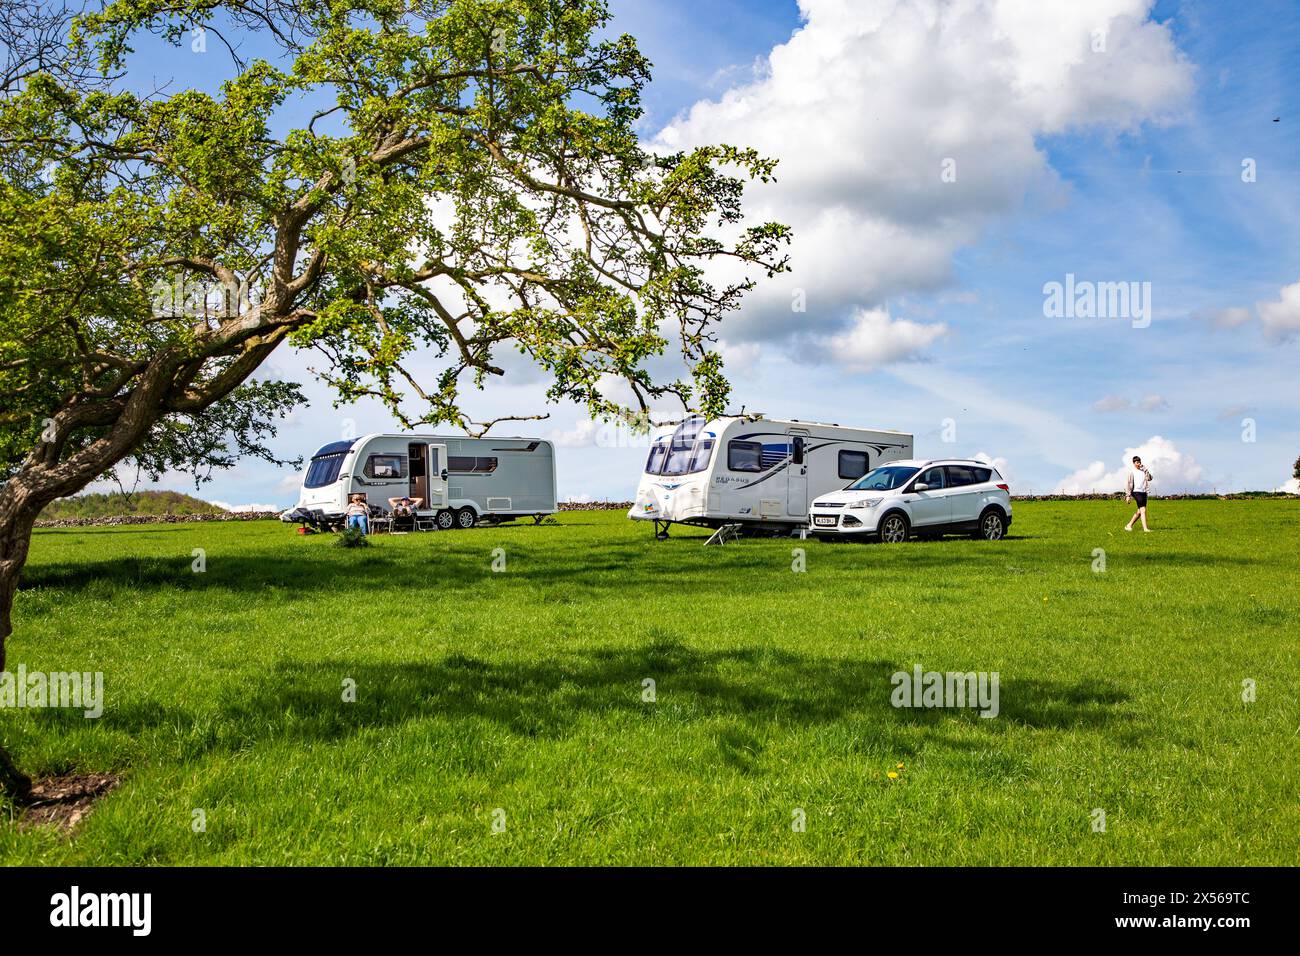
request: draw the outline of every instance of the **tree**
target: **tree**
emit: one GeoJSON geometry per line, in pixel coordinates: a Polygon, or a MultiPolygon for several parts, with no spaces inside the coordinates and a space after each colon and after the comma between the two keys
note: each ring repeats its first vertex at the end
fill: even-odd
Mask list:
{"type": "MultiPolygon", "coordinates": [[[[407,425],[448,423],[480,435],[496,423],[474,421],[461,394],[504,374],[499,351],[516,350],[549,375],[548,400],[577,400],[597,416],[645,414],[663,396],[710,414],[723,408],[729,390],[712,340],[717,324],[761,275],[783,271],[788,230],[778,223],[744,225],[741,201],[746,181],[770,179],[775,163],[749,150],[721,144],[655,157],[635,133],[649,65],[629,36],[611,36],[604,0],[115,0],[70,28],[76,69],[42,69],[25,75],[0,97],[0,310],[0,469],[0,669],[15,592],[37,513],[133,456],[149,466],[259,451],[277,416],[300,397],[292,385],[249,379],[269,354],[286,342],[319,349],[327,360],[319,372],[344,399],[377,396],[407,425]],[[194,45],[212,34],[230,53],[232,70],[218,92],[138,90],[119,77],[132,44],[149,32],[194,45]],[[647,367],[673,345],[690,375],[662,382],[647,367]],[[263,56],[246,60],[226,34],[256,35],[263,56]],[[632,405],[613,402],[601,386],[611,377],[628,383],[632,405]],[[422,376],[410,360],[432,356],[437,371],[422,376]],[[418,415],[402,403],[409,397],[423,400],[418,415]]],[[[17,793],[25,781],[4,757],[4,784],[17,793]]]]}

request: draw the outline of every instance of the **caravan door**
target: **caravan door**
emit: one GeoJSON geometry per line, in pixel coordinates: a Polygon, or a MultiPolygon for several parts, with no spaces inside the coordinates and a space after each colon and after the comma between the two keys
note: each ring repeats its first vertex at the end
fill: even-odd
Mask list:
{"type": "Polygon", "coordinates": [[[444,508],[447,502],[446,445],[412,442],[408,444],[409,480],[409,496],[418,501],[420,510],[444,508]]]}
{"type": "Polygon", "coordinates": [[[431,509],[445,508],[448,503],[448,461],[445,444],[431,444],[427,446],[429,464],[427,481],[428,497],[425,507],[431,509]]]}
{"type": "Polygon", "coordinates": [[[791,429],[791,460],[788,468],[787,499],[787,514],[792,516],[807,517],[809,510],[807,468],[807,454],[808,432],[802,429],[791,429]]]}

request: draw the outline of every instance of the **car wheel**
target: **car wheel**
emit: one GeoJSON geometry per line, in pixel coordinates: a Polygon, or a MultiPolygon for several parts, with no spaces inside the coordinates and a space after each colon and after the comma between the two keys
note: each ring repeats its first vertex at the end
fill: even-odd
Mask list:
{"type": "Polygon", "coordinates": [[[456,510],[455,517],[457,527],[461,529],[469,529],[474,527],[477,522],[477,513],[471,508],[464,508],[456,510]]]}
{"type": "Polygon", "coordinates": [[[1000,540],[1005,536],[1006,528],[1005,518],[1001,511],[995,508],[989,508],[981,515],[978,534],[979,538],[991,541],[1000,540]]]}
{"type": "Polygon", "coordinates": [[[437,527],[441,530],[449,530],[454,527],[456,522],[455,513],[449,509],[441,509],[436,512],[435,520],[437,527]]]}
{"type": "Polygon", "coordinates": [[[907,519],[901,514],[895,512],[887,515],[881,520],[879,531],[880,540],[884,543],[896,544],[907,541],[909,529],[907,519]]]}

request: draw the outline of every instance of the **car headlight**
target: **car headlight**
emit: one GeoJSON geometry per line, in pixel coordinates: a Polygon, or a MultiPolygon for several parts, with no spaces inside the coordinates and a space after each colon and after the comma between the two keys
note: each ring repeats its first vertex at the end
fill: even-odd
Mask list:
{"type": "Polygon", "coordinates": [[[878,505],[882,499],[878,497],[873,497],[860,500],[849,504],[848,507],[851,509],[867,509],[872,508],[878,505]]]}

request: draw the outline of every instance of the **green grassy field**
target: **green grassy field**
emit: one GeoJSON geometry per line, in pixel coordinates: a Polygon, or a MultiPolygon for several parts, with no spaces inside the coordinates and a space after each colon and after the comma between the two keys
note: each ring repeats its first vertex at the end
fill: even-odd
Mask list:
{"type": "Polygon", "coordinates": [[[32,772],[119,770],[126,779],[70,837],[0,823],[0,862],[11,864],[1296,864],[1300,822],[1297,693],[1300,622],[1300,501],[1153,502],[1153,534],[1122,532],[1129,512],[1121,502],[1018,503],[1011,539],[995,543],[956,539],[893,546],[762,540],[706,549],[693,531],[659,544],[620,513],[567,512],[556,523],[378,538],[370,549],[345,550],[270,522],[37,531],[10,645],[9,669],[103,670],[108,707],[100,720],[57,710],[0,712],[9,747],[32,772]],[[998,671],[1001,714],[892,708],[890,675],[920,664],[927,670],[998,671]],[[794,547],[806,548],[806,572],[792,572],[794,547]],[[193,548],[205,549],[207,571],[192,572],[193,548]],[[1093,809],[1106,811],[1106,832],[1092,832],[1093,809]],[[1242,701],[1243,680],[1256,681],[1257,700],[1242,701]],[[1106,550],[1105,573],[1094,573],[1094,548],[1106,550]],[[343,702],[344,681],[356,681],[357,702],[343,702]],[[195,809],[205,811],[206,833],[192,830],[195,809]],[[643,680],[655,681],[655,702],[643,701],[643,680]],[[495,548],[504,549],[505,571],[492,571],[495,548]]]}

